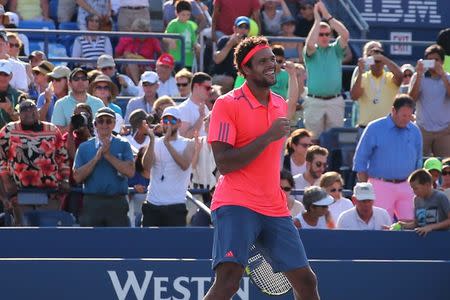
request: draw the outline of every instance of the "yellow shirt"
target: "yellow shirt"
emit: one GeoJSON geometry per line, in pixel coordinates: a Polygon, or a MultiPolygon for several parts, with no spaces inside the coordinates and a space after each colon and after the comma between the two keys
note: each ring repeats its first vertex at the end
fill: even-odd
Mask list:
{"type": "MultiPolygon", "coordinates": [[[[358,98],[360,108],[358,124],[363,126],[367,126],[369,122],[387,115],[391,112],[392,105],[399,88],[393,80],[394,76],[392,72],[387,72],[383,71],[383,73],[379,78],[374,77],[371,71],[367,71],[362,75],[361,86],[363,89],[363,93],[359,99],[358,98]]],[[[354,79],[356,80],[356,75],[354,79]]]]}

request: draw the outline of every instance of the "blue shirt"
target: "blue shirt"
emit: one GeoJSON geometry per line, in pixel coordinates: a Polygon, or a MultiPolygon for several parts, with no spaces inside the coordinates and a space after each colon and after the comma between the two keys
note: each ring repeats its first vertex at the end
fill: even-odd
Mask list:
{"type": "MultiPolygon", "coordinates": [[[[53,111],[52,115],[51,122],[52,123],[58,126],[69,126],[70,122],[72,116],[77,104],[80,103],[73,96],[71,91],[67,96],[63,97],[56,101],[53,111]]],[[[101,108],[105,106],[102,100],[87,93],[85,103],[91,107],[93,116],[95,116],[96,112],[101,108]]]]}
{"type": "MultiPolygon", "coordinates": [[[[56,101],[57,99],[57,97],[54,93],[51,97],[51,101],[49,106],[48,109],[46,117],[46,121],[51,122],[51,118],[53,113],[53,109],[56,101]]],[[[45,97],[45,93],[44,92],[40,94],[37,100],[37,101],[36,105],[38,109],[41,109],[44,105],[46,101],[45,97]]]]}
{"type": "MultiPolygon", "coordinates": [[[[123,195],[128,194],[128,177],[121,175],[103,156],[95,166],[91,174],[87,177],[83,183],[83,193],[86,194],[109,195],[123,195]]],[[[93,159],[97,152],[96,139],[94,138],[80,144],[75,156],[74,164],[74,168],[77,169],[81,167],[93,159]]],[[[133,161],[133,156],[130,145],[127,141],[116,137],[111,138],[110,153],[122,161],[133,161]]]]}
{"type": "Polygon", "coordinates": [[[392,179],[406,179],[415,170],[422,167],[422,137],[419,128],[410,121],[406,128],[398,128],[393,121],[390,114],[386,117],[378,119],[369,123],[362,135],[355,152],[353,164],[353,170],[357,172],[367,172],[369,177],[375,178],[392,179]]]}

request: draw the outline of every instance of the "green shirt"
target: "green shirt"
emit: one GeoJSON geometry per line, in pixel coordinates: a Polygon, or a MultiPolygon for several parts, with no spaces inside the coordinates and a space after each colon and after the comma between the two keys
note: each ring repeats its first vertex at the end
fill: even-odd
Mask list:
{"type": "MultiPolygon", "coordinates": [[[[272,86],[271,87],[271,91],[278,94],[284,98],[286,99],[287,97],[288,91],[289,77],[288,73],[284,70],[281,70],[276,76],[276,83],[272,86]]],[[[239,88],[245,82],[245,78],[240,75],[239,74],[236,78],[234,85],[234,88],[239,88]]]]}
{"type": "Polygon", "coordinates": [[[307,74],[307,81],[308,93],[317,96],[328,96],[340,94],[342,87],[342,61],[344,57],[344,48],[341,47],[339,43],[340,37],[338,37],[334,43],[330,44],[327,48],[323,48],[316,46],[316,50],[310,57],[306,53],[306,46],[304,49],[304,57],[307,74]]]}
{"type": "MultiPolygon", "coordinates": [[[[166,29],[165,33],[178,33],[183,35],[185,39],[185,66],[190,67],[193,65],[194,53],[193,49],[197,39],[196,33],[192,25],[188,22],[184,23],[180,22],[177,18],[169,22],[166,29]]],[[[170,49],[169,52],[174,58],[176,62],[181,60],[181,41],[176,39],[176,49],[170,49]]]]}

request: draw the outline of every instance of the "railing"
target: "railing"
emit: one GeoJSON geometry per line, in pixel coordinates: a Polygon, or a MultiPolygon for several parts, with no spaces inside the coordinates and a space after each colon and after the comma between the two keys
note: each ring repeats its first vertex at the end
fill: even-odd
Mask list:
{"type": "MultiPolygon", "coordinates": [[[[34,29],[29,29],[15,28],[13,29],[4,29],[7,31],[29,34],[35,34],[44,35],[43,41],[44,45],[43,51],[47,56],[48,60],[56,62],[96,63],[97,59],[90,59],[78,57],[48,57],[49,52],[50,36],[58,36],[67,35],[72,36],[93,35],[97,36],[122,37],[158,38],[159,39],[166,38],[177,39],[181,41],[181,59],[175,63],[183,66],[185,62],[185,43],[184,36],[180,34],[175,34],[136,32],[99,31],[66,30],[34,29]]],[[[125,63],[130,64],[155,63],[156,59],[124,59],[118,58],[114,61],[119,64],[123,64],[125,63]]],[[[26,60],[28,57],[20,57],[26,60]]]]}

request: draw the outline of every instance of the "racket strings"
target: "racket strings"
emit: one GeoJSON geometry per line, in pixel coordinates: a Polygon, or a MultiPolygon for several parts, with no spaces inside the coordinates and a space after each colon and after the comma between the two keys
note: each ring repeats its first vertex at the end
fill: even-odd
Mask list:
{"type": "Polygon", "coordinates": [[[272,267],[260,253],[253,253],[253,255],[249,258],[248,263],[248,274],[252,280],[260,289],[263,292],[270,295],[281,295],[287,293],[291,288],[291,284],[283,273],[274,273],[272,267]]]}

